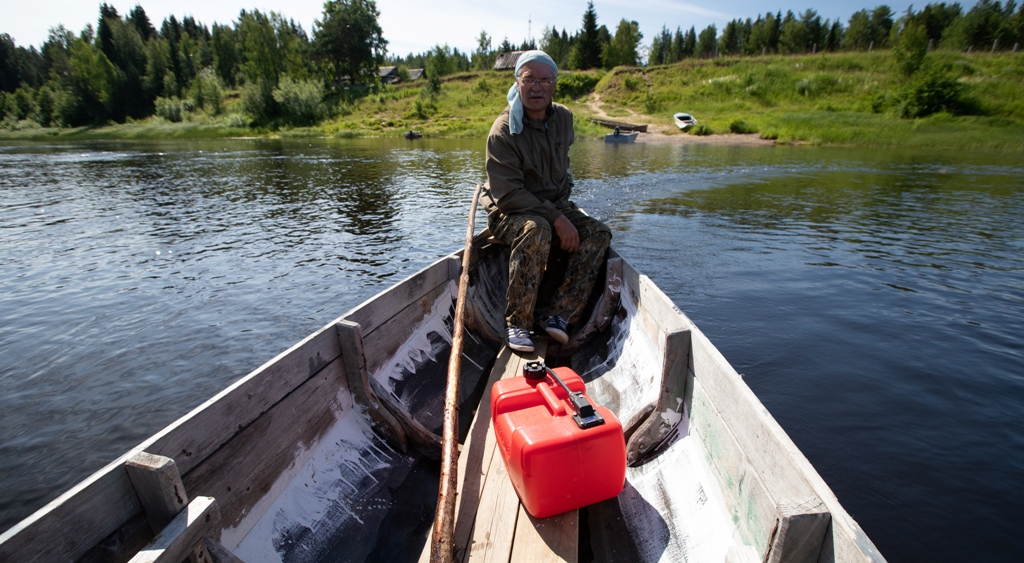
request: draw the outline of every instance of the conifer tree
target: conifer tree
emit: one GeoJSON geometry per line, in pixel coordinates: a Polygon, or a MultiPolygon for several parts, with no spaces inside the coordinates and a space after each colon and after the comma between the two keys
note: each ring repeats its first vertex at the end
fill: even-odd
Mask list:
{"type": "Polygon", "coordinates": [[[672,49],[672,55],[671,62],[677,62],[683,59],[685,55],[685,40],[680,27],[678,26],[673,38],[672,49]]]}
{"type": "Polygon", "coordinates": [[[664,64],[671,62],[672,40],[672,34],[664,24],[661,32],[652,39],[648,61],[648,65],[657,65],[664,64]]]}
{"type": "Polygon", "coordinates": [[[378,79],[377,67],[383,63],[386,55],[387,41],[378,22],[379,13],[373,0],[328,0],[324,5],[323,18],[314,22],[313,55],[330,78],[350,77],[353,82],[378,79]]]}
{"type": "Polygon", "coordinates": [[[147,41],[156,35],[156,31],[141,5],[137,5],[129,12],[128,19],[131,24],[135,27],[143,41],[147,41]]]}
{"type": "Polygon", "coordinates": [[[583,16],[583,24],[570,59],[570,67],[577,69],[592,69],[601,65],[602,44],[597,22],[597,15],[592,2],[588,2],[588,6],[583,16]]]}
{"type": "Polygon", "coordinates": [[[827,51],[831,52],[838,51],[842,44],[844,32],[843,26],[839,19],[836,19],[831,25],[826,38],[824,48],[827,51]]]}
{"type": "Polygon", "coordinates": [[[709,24],[700,34],[697,40],[697,53],[700,58],[712,58],[716,55],[717,45],[717,27],[713,24],[709,24]]]}
{"type": "Polygon", "coordinates": [[[697,53],[697,37],[694,26],[691,26],[691,29],[686,33],[684,55],[687,57],[694,57],[697,53]]]}
{"type": "Polygon", "coordinates": [[[239,59],[236,46],[237,36],[234,29],[229,26],[214,24],[211,35],[211,49],[213,56],[213,65],[216,73],[225,84],[231,87],[235,87],[239,63],[239,59]]]}
{"type": "MultiPolygon", "coordinates": [[[[0,92],[7,92],[12,93],[17,89],[20,82],[20,75],[15,58],[15,43],[9,34],[5,33],[0,34],[0,92]]],[[[4,113],[0,113],[1,120],[4,113]]]]}

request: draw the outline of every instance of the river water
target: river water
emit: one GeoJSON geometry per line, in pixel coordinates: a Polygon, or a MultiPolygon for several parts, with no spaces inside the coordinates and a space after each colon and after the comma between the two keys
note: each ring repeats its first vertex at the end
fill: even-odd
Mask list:
{"type": "MultiPolygon", "coordinates": [[[[1015,538],[1024,521],[1024,163],[1018,155],[889,150],[642,145],[613,147],[583,141],[572,148],[577,203],[612,225],[617,250],[656,282],[716,343],[890,561],[1020,561],[1024,548],[1015,538]]],[[[484,178],[481,141],[406,140],[231,140],[0,146],[0,530],[7,528],[210,396],[361,301],[461,245],[472,186],[484,178]]]]}

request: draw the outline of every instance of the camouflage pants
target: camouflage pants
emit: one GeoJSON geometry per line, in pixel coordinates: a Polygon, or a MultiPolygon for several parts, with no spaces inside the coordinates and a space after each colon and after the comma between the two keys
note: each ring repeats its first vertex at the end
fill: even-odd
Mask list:
{"type": "MultiPolygon", "coordinates": [[[[507,326],[532,329],[538,292],[547,264],[551,244],[559,244],[551,226],[543,216],[526,214],[504,215],[489,227],[492,233],[511,247],[507,301],[505,316],[507,326]]],[[[549,316],[560,316],[571,324],[575,323],[583,309],[604,264],[604,258],[611,239],[610,229],[601,222],[576,210],[565,215],[576,228],[580,241],[577,250],[569,254],[566,273],[545,313],[549,316]]]]}

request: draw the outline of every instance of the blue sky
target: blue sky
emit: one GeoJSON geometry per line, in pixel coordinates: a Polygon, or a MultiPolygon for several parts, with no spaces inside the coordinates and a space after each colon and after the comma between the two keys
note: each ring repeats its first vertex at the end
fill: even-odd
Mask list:
{"type": "MultiPolygon", "coordinates": [[[[548,0],[523,0],[499,3],[476,0],[432,0],[428,2],[403,0],[376,0],[384,35],[389,42],[389,53],[403,55],[422,52],[437,44],[446,44],[464,51],[473,51],[480,30],[487,30],[496,46],[506,37],[513,43],[521,43],[530,33],[538,40],[544,27],[552,25],[571,33],[580,27],[587,1],[555,2],[548,0]]],[[[721,29],[728,20],[756,16],[760,13],[792,10],[795,14],[812,7],[825,19],[841,19],[845,24],[853,12],[886,4],[897,13],[903,13],[911,3],[907,1],[890,2],[867,0],[786,0],[792,3],[768,3],[751,0],[726,0],[704,3],[669,0],[595,0],[598,24],[605,24],[613,31],[622,18],[638,21],[646,45],[664,24],[671,29],[695,27],[699,31],[713,22],[721,29]]],[[[207,25],[232,22],[242,8],[278,12],[298,22],[309,32],[323,9],[323,2],[316,0],[259,0],[249,3],[244,0],[108,0],[123,15],[140,3],[155,26],[172,13],[179,19],[187,14],[207,25]]],[[[88,23],[96,24],[100,2],[91,3],[78,0],[5,0],[0,32],[10,34],[18,45],[39,47],[46,38],[50,27],[60,24],[77,33],[88,23]]],[[[968,0],[961,4],[968,8],[976,2],[968,0]]],[[[915,8],[919,9],[930,2],[918,2],[915,8]]]]}

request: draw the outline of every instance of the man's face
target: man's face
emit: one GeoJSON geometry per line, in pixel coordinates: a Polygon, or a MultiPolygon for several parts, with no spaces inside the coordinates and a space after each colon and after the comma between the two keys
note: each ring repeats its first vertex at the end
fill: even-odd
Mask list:
{"type": "Polygon", "coordinates": [[[534,118],[543,115],[551,101],[555,88],[556,71],[548,65],[541,62],[535,61],[524,64],[517,80],[520,95],[526,113],[534,118]],[[526,83],[536,81],[532,86],[526,83]]]}

